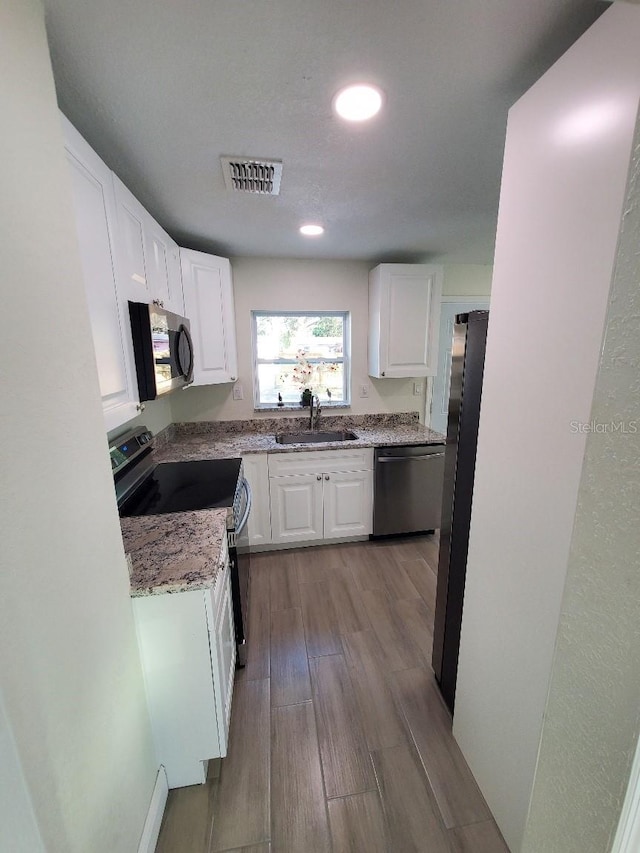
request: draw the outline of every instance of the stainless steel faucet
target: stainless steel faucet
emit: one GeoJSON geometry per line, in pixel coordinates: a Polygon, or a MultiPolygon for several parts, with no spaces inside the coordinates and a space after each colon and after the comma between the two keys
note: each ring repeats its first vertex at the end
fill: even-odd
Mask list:
{"type": "Polygon", "coordinates": [[[319,419],[321,411],[321,403],[318,395],[312,395],[310,402],[310,409],[309,428],[310,430],[317,429],[319,423],[319,419]],[[314,412],[314,406],[315,408],[315,415],[314,412]]]}

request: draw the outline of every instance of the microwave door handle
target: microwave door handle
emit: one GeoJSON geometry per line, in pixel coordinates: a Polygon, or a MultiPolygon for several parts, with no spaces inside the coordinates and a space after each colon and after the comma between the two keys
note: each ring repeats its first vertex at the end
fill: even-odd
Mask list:
{"type": "Polygon", "coordinates": [[[239,536],[242,532],[247,524],[251,509],[252,503],[252,494],[250,486],[245,477],[242,482],[242,488],[244,489],[246,497],[246,504],[245,511],[241,520],[238,524],[236,530],[236,536],[239,536]]]}
{"type": "Polygon", "coordinates": [[[186,370],[179,357],[180,346],[180,342],[178,339],[177,356],[179,366],[187,385],[193,384],[194,356],[193,343],[189,328],[184,324],[180,326],[179,335],[184,337],[187,343],[187,347],[189,352],[189,363],[186,370]]]}

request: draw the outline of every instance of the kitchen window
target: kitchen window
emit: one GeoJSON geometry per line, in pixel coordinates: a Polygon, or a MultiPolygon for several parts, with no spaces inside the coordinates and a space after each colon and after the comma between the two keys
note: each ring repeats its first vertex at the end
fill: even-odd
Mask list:
{"type": "Polygon", "coordinates": [[[299,407],[304,389],[318,396],[323,405],[349,405],[350,316],[348,312],[282,312],[252,311],[252,330],[254,361],[254,400],[256,409],[299,407]]]}

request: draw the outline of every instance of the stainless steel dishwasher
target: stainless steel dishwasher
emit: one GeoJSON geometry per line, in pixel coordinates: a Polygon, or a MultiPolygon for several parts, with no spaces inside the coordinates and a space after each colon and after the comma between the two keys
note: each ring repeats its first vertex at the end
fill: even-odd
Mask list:
{"type": "Polygon", "coordinates": [[[379,448],[375,450],[375,470],[373,536],[378,536],[436,530],[440,525],[444,469],[444,444],[379,448]]]}

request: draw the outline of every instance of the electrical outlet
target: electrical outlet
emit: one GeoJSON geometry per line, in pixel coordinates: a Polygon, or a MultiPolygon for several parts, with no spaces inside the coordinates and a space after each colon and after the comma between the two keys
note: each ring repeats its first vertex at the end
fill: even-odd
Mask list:
{"type": "Polygon", "coordinates": [[[363,398],[368,398],[369,394],[369,386],[366,384],[364,384],[360,386],[360,397],[363,398]]]}
{"type": "Polygon", "coordinates": [[[413,386],[413,394],[416,396],[420,396],[422,392],[422,383],[418,381],[414,381],[413,386]]]}
{"type": "Polygon", "coordinates": [[[243,388],[241,383],[238,382],[234,384],[233,391],[233,399],[239,401],[244,399],[243,388]]]}

